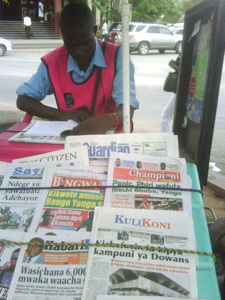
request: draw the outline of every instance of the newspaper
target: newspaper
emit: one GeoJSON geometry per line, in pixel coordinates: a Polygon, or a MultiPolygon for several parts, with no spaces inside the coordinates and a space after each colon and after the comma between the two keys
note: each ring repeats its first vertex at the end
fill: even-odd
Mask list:
{"type": "MultiPolygon", "coordinates": [[[[157,296],[145,296],[145,298],[142,298],[142,296],[113,296],[103,295],[99,295],[98,297],[97,295],[97,300],[144,300],[142,299],[147,300],[179,300],[182,298],[167,297],[161,296],[163,297],[157,296]]],[[[185,298],[185,300],[195,300],[197,299],[189,298],[185,298]]],[[[199,300],[203,300],[205,299],[201,299],[199,300]]]]}
{"type": "Polygon", "coordinates": [[[25,136],[30,135],[49,136],[62,136],[63,133],[65,137],[65,134],[70,132],[71,134],[71,130],[79,124],[73,120],[68,120],[66,121],[35,121],[32,127],[24,133],[25,136]]]}
{"type": "Polygon", "coordinates": [[[193,227],[192,218],[184,212],[141,211],[133,209],[100,208],[96,206],[93,229],[90,242],[99,244],[98,246],[90,248],[88,258],[86,277],[82,296],[82,300],[95,300],[98,295],[138,295],[147,296],[160,294],[167,297],[188,298],[197,298],[197,292],[196,269],[193,255],[183,253],[181,249],[194,249],[194,238],[192,237],[193,227]],[[150,246],[160,247],[162,249],[149,251],[141,249],[135,249],[131,245],[129,248],[101,247],[105,243],[113,243],[143,246],[149,245],[150,246]],[[177,250],[168,250],[172,248],[177,250]]]}
{"type": "Polygon", "coordinates": [[[23,240],[24,242],[45,243],[45,246],[22,246],[20,252],[10,289],[8,299],[19,300],[41,300],[45,299],[52,300],[58,299],[69,300],[80,300],[84,281],[88,250],[88,247],[67,245],[65,243],[75,243],[88,242],[88,236],[84,233],[76,236],[76,238],[72,237],[45,235],[38,235],[25,233],[23,240]],[[61,245],[54,245],[54,243],[61,243],[61,245]]]}
{"type": "Polygon", "coordinates": [[[83,147],[78,147],[73,149],[67,150],[64,149],[50,152],[38,155],[26,157],[18,159],[13,160],[13,162],[19,163],[36,162],[58,162],[58,166],[60,166],[60,162],[63,161],[71,161],[71,166],[76,164],[72,162],[77,160],[81,160],[84,166],[88,166],[89,165],[89,161],[87,147],[81,146],[83,147]]]}
{"type": "Polygon", "coordinates": [[[38,205],[36,209],[35,215],[29,232],[38,232],[45,233],[51,229],[51,231],[57,234],[60,230],[77,232],[78,231],[91,232],[94,213],[94,208],[97,206],[103,206],[105,194],[105,188],[95,188],[101,185],[105,186],[107,177],[105,169],[93,167],[84,167],[80,168],[63,170],[64,169],[50,168],[46,169],[43,178],[44,185],[58,188],[57,190],[51,189],[41,191],[38,201],[38,205]],[[46,214],[50,214],[50,211],[52,216],[51,222],[46,220],[46,214]],[[85,189],[86,186],[92,188],[85,189]],[[70,189],[70,187],[74,187],[74,189],[70,189]]]}
{"type": "MultiPolygon", "coordinates": [[[[20,250],[20,246],[16,245],[6,245],[2,243],[1,245],[0,243],[0,299],[3,300],[7,299],[8,292],[11,285],[12,279],[14,273],[18,258],[20,250]]],[[[13,233],[8,231],[4,231],[0,230],[0,233],[1,241],[8,242],[19,242],[21,241],[23,237],[23,233],[17,233],[19,232],[13,233]]]]}
{"type": "Polygon", "coordinates": [[[112,152],[110,156],[107,181],[107,186],[112,186],[116,188],[107,188],[104,205],[108,207],[134,208],[154,210],[168,210],[187,211],[190,215],[192,214],[191,199],[191,193],[179,190],[172,190],[175,188],[191,188],[191,180],[187,173],[186,163],[183,159],[164,157],[155,157],[140,155],[136,155],[112,152]],[[137,186],[137,188],[133,188],[130,186],[137,186]]]}
{"type": "MultiPolygon", "coordinates": [[[[0,217],[0,229],[4,229],[20,231],[28,231],[30,225],[35,211],[36,204],[40,190],[38,189],[41,185],[43,173],[46,166],[56,167],[59,164],[56,162],[47,162],[43,163],[29,163],[19,164],[13,163],[8,165],[8,170],[5,176],[2,184],[2,188],[15,188],[15,190],[0,190],[0,217]]],[[[71,163],[68,161],[61,161],[60,165],[68,166],[71,163]]],[[[81,166],[82,162],[77,160],[73,163],[81,166]]]]}
{"type": "Polygon", "coordinates": [[[32,128],[32,126],[36,123],[34,122],[32,123],[23,129],[23,131],[21,131],[10,138],[9,137],[9,141],[20,142],[35,143],[39,143],[58,144],[64,144],[65,142],[65,137],[59,136],[43,136],[32,134],[34,135],[29,134],[31,135],[26,134],[25,136],[26,131],[27,131],[32,128]]]}
{"type": "Polygon", "coordinates": [[[170,156],[179,157],[178,144],[177,136],[169,133],[133,133],[131,134],[98,135],[74,136],[70,136],[66,138],[65,149],[68,149],[79,146],[87,146],[88,148],[89,157],[90,165],[107,165],[110,152],[117,152],[139,154],[164,157],[165,156],[170,156]]]}

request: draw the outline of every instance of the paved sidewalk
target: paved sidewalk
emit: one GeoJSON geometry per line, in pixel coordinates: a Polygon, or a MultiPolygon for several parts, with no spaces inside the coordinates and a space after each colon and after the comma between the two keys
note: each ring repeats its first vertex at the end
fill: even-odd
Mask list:
{"type": "Polygon", "coordinates": [[[28,51],[30,52],[33,48],[37,53],[37,50],[50,50],[54,49],[63,45],[63,40],[61,39],[37,39],[11,39],[10,41],[12,44],[12,51],[15,52],[24,52],[28,51]]]}

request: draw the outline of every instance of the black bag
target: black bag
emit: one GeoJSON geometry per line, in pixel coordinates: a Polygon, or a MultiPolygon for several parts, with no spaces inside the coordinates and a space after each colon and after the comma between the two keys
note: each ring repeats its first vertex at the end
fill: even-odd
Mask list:
{"type": "Polygon", "coordinates": [[[169,72],[169,73],[165,81],[164,85],[163,90],[167,92],[172,92],[176,93],[178,77],[178,72],[176,71],[174,72],[169,72]]]}

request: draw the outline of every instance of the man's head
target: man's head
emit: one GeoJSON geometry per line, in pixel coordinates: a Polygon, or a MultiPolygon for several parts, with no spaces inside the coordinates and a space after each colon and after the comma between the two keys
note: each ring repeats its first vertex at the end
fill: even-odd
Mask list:
{"type": "Polygon", "coordinates": [[[10,262],[11,266],[10,264],[11,267],[16,265],[17,260],[19,255],[20,249],[15,249],[17,250],[14,250],[11,256],[10,262]]]}
{"type": "Polygon", "coordinates": [[[55,211],[52,209],[48,209],[46,210],[45,210],[43,215],[42,216],[43,221],[42,222],[44,226],[46,226],[50,225],[53,220],[55,216],[55,211]]]}
{"type": "Polygon", "coordinates": [[[79,66],[85,65],[89,65],[95,49],[95,39],[94,22],[91,10],[86,4],[80,3],[71,3],[64,7],[61,13],[60,18],[60,27],[62,34],[65,46],[69,54],[75,59],[79,66]]]}
{"type": "Polygon", "coordinates": [[[93,220],[94,216],[94,211],[90,211],[89,214],[89,219],[92,220],[93,220]]]}
{"type": "Polygon", "coordinates": [[[167,169],[166,168],[166,165],[163,161],[160,165],[160,169],[163,170],[167,169]]]}
{"type": "Polygon", "coordinates": [[[136,166],[138,168],[142,168],[142,162],[141,161],[137,161],[136,166]]]}
{"type": "Polygon", "coordinates": [[[44,245],[43,246],[44,240],[40,238],[34,238],[30,240],[30,243],[32,243],[32,245],[29,244],[27,248],[27,252],[29,257],[31,258],[36,256],[40,254],[42,252],[44,245]],[[41,245],[38,245],[39,244],[41,245]]]}

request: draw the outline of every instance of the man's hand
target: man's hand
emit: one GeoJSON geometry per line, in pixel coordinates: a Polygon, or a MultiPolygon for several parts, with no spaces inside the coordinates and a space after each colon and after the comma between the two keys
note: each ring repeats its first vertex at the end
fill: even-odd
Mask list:
{"type": "Polygon", "coordinates": [[[114,126],[114,124],[115,120],[113,115],[109,114],[103,114],[105,115],[94,116],[84,121],[72,130],[72,134],[74,135],[101,134],[105,134],[107,131],[108,130],[114,126]]]}
{"type": "Polygon", "coordinates": [[[70,119],[76,121],[78,123],[80,123],[86,120],[91,117],[90,111],[88,109],[84,108],[82,108],[72,111],[66,112],[68,116],[67,115],[68,119],[70,119]]]}

